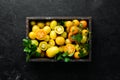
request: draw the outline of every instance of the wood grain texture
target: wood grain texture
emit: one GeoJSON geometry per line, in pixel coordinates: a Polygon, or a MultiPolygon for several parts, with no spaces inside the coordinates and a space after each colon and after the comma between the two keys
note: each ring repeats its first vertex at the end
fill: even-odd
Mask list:
{"type": "Polygon", "coordinates": [[[120,1],[118,0],[65,0],[15,0],[0,0],[0,53],[0,80],[39,80],[44,79],[44,80],[48,79],[52,80],[63,79],[74,79],[72,80],[80,79],[101,80],[120,80],[120,68],[119,70],[120,65],[119,63],[120,57],[119,59],[120,53],[120,34],[120,15],[119,17],[120,11],[120,1]],[[37,63],[26,63],[25,60],[25,54],[23,53],[22,38],[25,38],[25,21],[26,17],[30,17],[28,16],[92,16],[93,21],[92,26],[93,35],[92,48],[92,62],[90,63],[37,63]]]}

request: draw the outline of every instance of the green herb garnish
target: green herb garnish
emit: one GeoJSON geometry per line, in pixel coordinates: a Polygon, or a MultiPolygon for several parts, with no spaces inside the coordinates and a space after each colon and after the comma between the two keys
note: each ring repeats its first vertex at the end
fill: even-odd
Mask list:
{"type": "Polygon", "coordinates": [[[80,50],[80,54],[78,54],[80,58],[81,56],[81,58],[85,56],[84,52],[82,51],[84,50],[80,50]]]}
{"type": "Polygon", "coordinates": [[[36,55],[34,56],[39,57],[42,55],[40,53],[36,52],[36,55]]]}
{"type": "Polygon", "coordinates": [[[89,45],[87,42],[85,45],[84,43],[84,48],[88,51],[90,46],[89,45]]]}
{"type": "Polygon", "coordinates": [[[70,57],[72,57],[74,55],[72,54],[69,55],[68,52],[64,52],[64,53],[59,52],[55,57],[56,60],[59,61],[69,62],[70,61],[70,57]]]}
{"type": "Polygon", "coordinates": [[[85,49],[88,49],[84,47],[85,48],[82,48],[79,52],[81,53],[77,55],[82,58],[88,55],[88,50],[85,49]]]}
{"type": "Polygon", "coordinates": [[[35,54],[37,57],[40,56],[40,52],[39,55],[37,51],[36,53],[37,46],[32,44],[31,45],[31,40],[29,39],[23,39],[24,52],[25,52],[27,56],[26,57],[26,62],[28,62],[31,57],[31,56],[35,54]]]}
{"type": "Polygon", "coordinates": [[[66,21],[61,20],[60,22],[59,20],[59,25],[60,25],[64,26],[65,22],[66,21]]]}
{"type": "Polygon", "coordinates": [[[82,39],[82,35],[79,33],[77,34],[72,36],[72,39],[79,43],[80,43],[82,39]]]}
{"type": "Polygon", "coordinates": [[[69,62],[70,60],[70,58],[66,57],[64,59],[65,62],[69,62]]]}

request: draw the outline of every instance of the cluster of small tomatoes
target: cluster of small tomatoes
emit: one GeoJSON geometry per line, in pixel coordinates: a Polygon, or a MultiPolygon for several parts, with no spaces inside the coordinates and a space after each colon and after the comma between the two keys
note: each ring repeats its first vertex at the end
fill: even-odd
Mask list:
{"type": "MultiPolygon", "coordinates": [[[[76,19],[73,20],[64,21],[64,24],[61,24],[60,21],[54,20],[43,22],[41,20],[40,22],[32,21],[30,22],[30,26],[32,26],[31,30],[28,34],[28,35],[31,40],[32,44],[36,45],[37,46],[37,50],[36,50],[37,52],[45,55],[49,58],[53,58],[58,52],[63,52],[63,53],[67,51],[69,53],[67,54],[71,54],[74,53],[73,57],[77,59],[81,57],[77,55],[81,53],[79,51],[81,48],[79,44],[75,42],[76,41],[72,39],[72,36],[77,34],[80,33],[82,34],[82,38],[81,42],[82,44],[86,43],[88,39],[87,36],[89,32],[87,27],[88,25],[87,21],[85,20],[80,20],[80,21],[76,19]]],[[[88,52],[84,49],[83,48],[84,52],[88,52]]],[[[43,57],[45,57],[44,55],[43,57]]]]}

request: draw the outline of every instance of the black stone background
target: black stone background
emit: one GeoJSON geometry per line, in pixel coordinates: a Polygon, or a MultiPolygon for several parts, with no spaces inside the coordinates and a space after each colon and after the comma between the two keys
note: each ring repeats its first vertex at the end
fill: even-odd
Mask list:
{"type": "Polygon", "coordinates": [[[93,80],[120,80],[120,41],[120,9],[120,1],[118,0],[0,0],[0,80],[47,80],[45,79],[54,80],[59,80],[57,79],[64,80],[78,80],[76,79],[82,80],[86,79],[93,80]],[[35,63],[26,63],[25,60],[25,54],[23,53],[22,38],[25,38],[25,18],[29,16],[92,16],[92,46],[92,62],[88,63],[35,63]]]}

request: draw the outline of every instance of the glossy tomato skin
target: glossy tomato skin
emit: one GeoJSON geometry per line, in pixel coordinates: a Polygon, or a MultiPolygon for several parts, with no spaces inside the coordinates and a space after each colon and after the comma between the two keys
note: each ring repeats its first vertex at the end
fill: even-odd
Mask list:
{"type": "Polygon", "coordinates": [[[34,45],[38,46],[39,42],[36,40],[31,40],[31,44],[34,45]]]}
{"type": "Polygon", "coordinates": [[[65,24],[66,27],[71,27],[73,24],[74,23],[70,21],[66,21],[65,24]]]}
{"type": "Polygon", "coordinates": [[[70,28],[70,32],[73,34],[75,34],[79,32],[79,30],[77,26],[73,26],[70,28]]]}
{"type": "Polygon", "coordinates": [[[46,26],[43,28],[44,32],[45,30],[48,35],[51,31],[51,28],[48,26],[46,26]]]}
{"type": "Polygon", "coordinates": [[[81,20],[80,23],[80,27],[85,28],[87,27],[87,21],[85,20],[81,20]]]}
{"type": "Polygon", "coordinates": [[[28,36],[29,36],[30,39],[35,39],[36,34],[33,32],[29,32],[28,36]]]}
{"type": "Polygon", "coordinates": [[[72,44],[66,44],[66,46],[64,46],[64,52],[68,52],[68,54],[71,54],[75,52],[75,46],[72,44]]]}
{"type": "Polygon", "coordinates": [[[77,59],[81,58],[79,56],[80,52],[75,52],[74,54],[74,58],[77,59]]]}
{"type": "Polygon", "coordinates": [[[74,26],[78,26],[79,24],[79,22],[76,18],[74,21],[73,19],[73,24],[74,26]]]}
{"type": "Polygon", "coordinates": [[[35,32],[37,34],[35,35],[38,40],[44,40],[45,39],[47,34],[43,29],[40,29],[35,32]]]}
{"type": "Polygon", "coordinates": [[[57,35],[55,31],[51,31],[50,34],[50,38],[52,39],[56,39],[57,35]]]}
{"type": "Polygon", "coordinates": [[[62,26],[56,26],[55,28],[55,32],[58,34],[62,34],[64,31],[64,27],[62,26]]]}
{"type": "Polygon", "coordinates": [[[32,32],[35,32],[40,29],[37,25],[34,25],[32,28],[32,32]]]}
{"type": "Polygon", "coordinates": [[[54,27],[57,26],[57,22],[58,21],[55,20],[51,21],[50,26],[51,30],[52,29],[56,28],[54,27]]]}
{"type": "Polygon", "coordinates": [[[72,38],[73,35],[71,31],[68,35],[68,39],[72,42],[74,41],[72,38]]]}
{"type": "Polygon", "coordinates": [[[87,36],[82,36],[81,44],[82,42],[83,44],[87,42],[87,36]]]}
{"type": "Polygon", "coordinates": [[[48,42],[43,41],[41,43],[40,41],[39,48],[43,51],[47,50],[47,46],[48,48],[47,43],[48,42]]]}
{"type": "Polygon", "coordinates": [[[87,29],[83,29],[82,31],[82,35],[85,36],[87,36],[89,32],[87,29]]]}
{"type": "Polygon", "coordinates": [[[60,36],[55,39],[57,45],[64,45],[65,41],[66,40],[62,37],[60,36]]]}
{"type": "Polygon", "coordinates": [[[53,46],[53,47],[48,48],[46,52],[47,57],[52,58],[53,57],[59,52],[59,48],[57,46],[53,46]]]}

